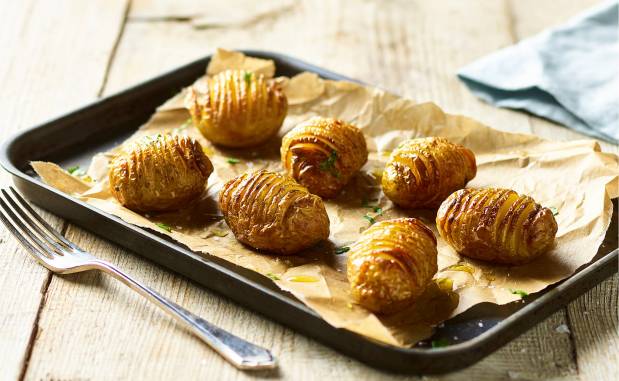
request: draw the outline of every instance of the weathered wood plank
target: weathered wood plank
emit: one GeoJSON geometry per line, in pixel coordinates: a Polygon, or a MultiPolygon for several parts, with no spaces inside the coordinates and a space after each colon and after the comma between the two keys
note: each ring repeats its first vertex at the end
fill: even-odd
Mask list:
{"type": "MultiPolygon", "coordinates": [[[[617,274],[614,277],[602,283],[572,303],[567,306],[569,336],[574,344],[576,361],[580,380],[589,380],[616,379],[619,375],[618,359],[619,355],[619,345],[617,317],[617,274]]],[[[580,1],[564,0],[549,2],[541,2],[533,0],[510,0],[515,17],[515,33],[521,39],[534,35],[550,25],[557,25],[580,13],[584,9],[592,7],[600,3],[596,0],[584,0],[580,1]]],[[[554,123],[531,116],[531,124],[535,133],[545,137],[560,140],[580,139],[582,135],[554,123]]],[[[603,150],[611,152],[619,152],[619,146],[604,142],[600,142],[603,150]]]]}
{"type": "MultiPolygon", "coordinates": [[[[509,31],[510,10],[500,1],[449,1],[434,5],[430,2],[308,1],[244,27],[197,29],[178,17],[189,17],[193,11],[181,4],[196,5],[190,1],[175,4],[173,8],[154,0],[135,0],[108,78],[105,93],[110,93],[211,52],[217,47],[277,50],[421,100],[432,100],[450,111],[468,114],[498,128],[524,132],[532,131],[528,116],[512,111],[495,109],[477,100],[454,77],[455,70],[467,62],[513,42],[513,31],[509,31]]],[[[27,379],[171,379],[247,379],[253,375],[236,371],[196,339],[180,330],[171,320],[120,284],[102,274],[82,274],[71,277],[54,277],[49,287],[49,296],[40,320],[41,331],[32,355],[27,379]]],[[[66,234],[83,247],[121,267],[161,292],[207,319],[243,337],[272,349],[281,359],[280,371],[259,376],[291,379],[385,379],[394,377],[369,368],[205,290],[172,273],[72,226],[66,234]]],[[[573,346],[569,336],[555,331],[556,327],[566,323],[566,313],[562,310],[480,363],[461,372],[430,379],[471,379],[488,380],[515,378],[531,379],[548,378],[576,379],[576,365],[572,359],[573,346]]]]}
{"type": "MultiPolygon", "coordinates": [[[[33,1],[4,2],[0,14],[0,45],[4,54],[0,64],[0,111],[3,135],[15,132],[88,102],[96,96],[106,70],[107,60],[123,17],[125,9],[124,1],[89,2],[67,1],[62,6],[55,2],[33,1]]],[[[51,276],[49,272],[34,262],[7,232],[2,228],[0,234],[0,266],[4,275],[0,278],[0,360],[0,380],[18,379],[25,369],[32,343],[38,331],[37,323],[39,311],[45,301],[45,295],[51,276]]],[[[63,221],[45,212],[44,217],[59,229],[63,226],[63,221]]],[[[3,171],[0,175],[0,185],[5,186],[10,184],[9,176],[3,171]]]]}
{"type": "Polygon", "coordinates": [[[618,290],[619,277],[615,274],[612,278],[605,281],[572,303],[568,305],[568,313],[572,338],[575,343],[577,363],[581,380],[614,380],[619,379],[618,353],[619,343],[618,304],[619,295],[618,290]]]}

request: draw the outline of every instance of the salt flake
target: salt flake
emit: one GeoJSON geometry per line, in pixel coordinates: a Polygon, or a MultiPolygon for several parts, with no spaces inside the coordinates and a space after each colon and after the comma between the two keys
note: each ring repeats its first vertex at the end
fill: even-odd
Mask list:
{"type": "Polygon", "coordinates": [[[564,333],[569,334],[570,332],[570,330],[566,324],[561,324],[555,328],[555,331],[559,333],[564,333]]]}

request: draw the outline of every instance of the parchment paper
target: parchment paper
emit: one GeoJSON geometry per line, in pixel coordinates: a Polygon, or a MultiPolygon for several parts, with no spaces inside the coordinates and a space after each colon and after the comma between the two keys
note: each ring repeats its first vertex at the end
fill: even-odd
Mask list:
{"type": "MultiPolygon", "coordinates": [[[[230,150],[214,147],[193,127],[183,103],[186,90],[166,102],[128,141],[150,134],[173,133],[190,135],[200,141],[215,167],[203,198],[185,210],[157,215],[139,214],[120,206],[109,192],[107,177],[108,160],[123,147],[95,156],[88,171],[92,181],[79,180],[51,163],[35,162],[31,164],[46,183],[133,224],[166,234],[197,252],[207,253],[268,276],[281,288],[290,292],[317,312],[329,323],[392,345],[409,346],[431,335],[433,326],[481,302],[503,304],[520,299],[522,292],[533,293],[569,276],[594,257],[609,225],[612,212],[611,198],[617,197],[618,157],[602,152],[595,141],[550,142],[535,136],[500,132],[467,117],[446,114],[433,103],[419,104],[378,89],[345,82],[323,80],[311,73],[303,73],[293,78],[279,78],[288,96],[290,108],[279,137],[256,149],[230,150]],[[473,150],[478,160],[478,174],[468,187],[505,187],[533,196],[541,205],[556,208],[559,227],[555,248],[549,253],[527,265],[511,267],[486,264],[460,257],[438,236],[434,222],[435,210],[406,211],[395,207],[380,191],[380,174],[391,151],[405,138],[442,135],[473,150]],[[281,136],[298,123],[316,115],[341,118],[361,127],[366,137],[370,154],[369,161],[338,197],[325,203],[331,223],[330,240],[295,256],[279,257],[259,253],[237,242],[223,220],[217,206],[217,195],[222,183],[244,172],[266,168],[282,172],[279,154],[281,136]],[[423,296],[407,310],[389,317],[377,316],[356,305],[349,295],[345,273],[346,253],[336,254],[334,248],[350,245],[369,224],[364,214],[378,221],[403,216],[419,217],[433,229],[438,238],[439,272],[423,296]],[[298,275],[314,277],[315,282],[297,282],[298,275]]],[[[219,50],[207,69],[210,75],[229,68],[248,68],[272,77],[276,71],[273,62],[244,56],[240,53],[219,50]]]]}

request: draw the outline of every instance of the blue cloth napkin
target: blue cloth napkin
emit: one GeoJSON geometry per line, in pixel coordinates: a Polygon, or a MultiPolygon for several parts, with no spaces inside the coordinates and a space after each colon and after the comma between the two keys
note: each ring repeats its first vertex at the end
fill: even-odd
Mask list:
{"type": "Polygon", "coordinates": [[[457,75],[476,96],[496,106],[524,110],[559,123],[585,134],[614,143],[619,143],[619,2],[613,1],[603,3],[559,27],[551,29],[487,56],[461,69],[457,75]]]}

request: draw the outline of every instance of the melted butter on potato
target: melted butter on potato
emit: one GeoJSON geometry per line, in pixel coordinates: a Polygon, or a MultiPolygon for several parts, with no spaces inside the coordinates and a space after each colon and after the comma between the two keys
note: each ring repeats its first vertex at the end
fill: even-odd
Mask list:
{"type": "Polygon", "coordinates": [[[213,143],[221,146],[234,148],[256,146],[265,142],[276,134],[280,128],[287,113],[287,100],[285,94],[274,80],[266,78],[261,74],[240,70],[228,70],[207,79],[206,83],[204,88],[191,88],[185,100],[185,105],[190,112],[194,124],[205,137],[213,143]]]}
{"type": "Polygon", "coordinates": [[[291,176],[311,192],[324,198],[334,198],[348,182],[353,175],[367,162],[368,153],[365,139],[362,132],[356,127],[341,120],[317,117],[300,124],[286,134],[283,139],[281,149],[281,157],[283,165],[291,176]]]}
{"type": "Polygon", "coordinates": [[[437,271],[437,243],[434,234],[420,220],[413,218],[401,218],[376,223],[362,233],[357,241],[350,246],[347,262],[347,274],[351,289],[352,296],[359,304],[376,313],[391,313],[396,312],[406,307],[422,294],[434,275],[437,271]]]}
{"type": "Polygon", "coordinates": [[[279,254],[293,254],[328,238],[330,230],[328,216],[322,200],[289,177],[265,170],[261,170],[250,174],[246,173],[227,182],[220,191],[219,204],[227,224],[239,241],[254,248],[279,254]]]}
{"type": "Polygon", "coordinates": [[[436,222],[439,233],[456,251],[465,256],[502,264],[521,264],[531,261],[552,248],[558,227],[551,210],[536,203],[531,197],[520,195],[510,189],[462,189],[449,196],[440,207],[436,218],[436,222]]]}
{"type": "Polygon", "coordinates": [[[412,139],[404,142],[392,153],[383,173],[381,180],[384,194],[396,204],[405,208],[436,208],[453,192],[464,187],[476,174],[476,163],[474,153],[461,145],[452,143],[446,139],[438,137],[412,139]]]}
{"type": "Polygon", "coordinates": [[[205,189],[208,178],[213,170],[212,163],[204,153],[200,144],[193,139],[186,136],[159,135],[153,136],[146,136],[131,144],[126,151],[119,154],[112,160],[108,174],[111,192],[122,205],[135,211],[166,211],[178,209],[185,206],[189,202],[199,197],[205,189]]]}

